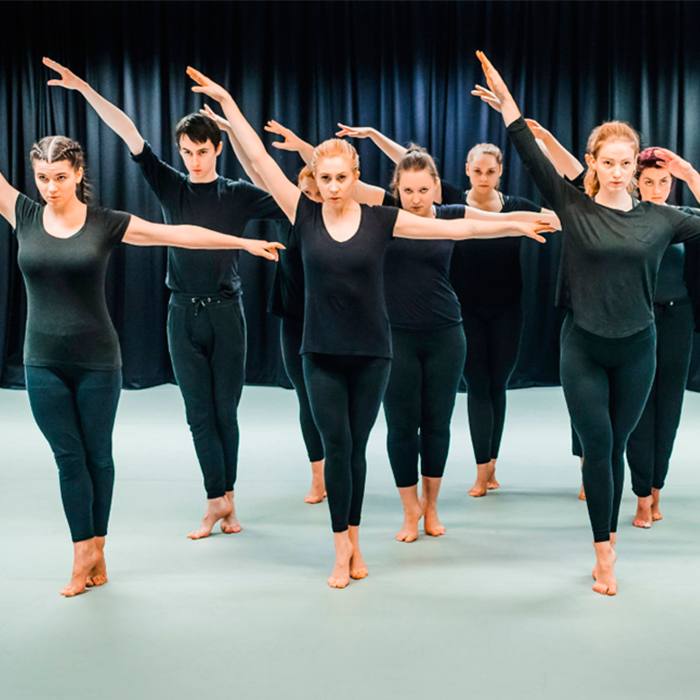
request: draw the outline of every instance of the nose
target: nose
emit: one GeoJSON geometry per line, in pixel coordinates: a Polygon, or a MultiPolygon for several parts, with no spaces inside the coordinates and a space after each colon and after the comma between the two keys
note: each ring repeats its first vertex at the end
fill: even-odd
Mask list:
{"type": "Polygon", "coordinates": [[[613,169],[613,173],[614,177],[619,178],[621,175],[621,168],[620,164],[616,164],[613,169]]]}

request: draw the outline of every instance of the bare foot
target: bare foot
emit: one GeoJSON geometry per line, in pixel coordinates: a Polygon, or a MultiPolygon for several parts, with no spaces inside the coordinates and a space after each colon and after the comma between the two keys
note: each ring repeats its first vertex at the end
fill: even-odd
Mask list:
{"type": "Polygon", "coordinates": [[[321,503],[327,495],[325,488],[324,470],[325,460],[319,460],[321,461],[311,463],[312,469],[312,484],[308,494],[305,498],[305,502],[311,504],[321,503]]]}
{"type": "Polygon", "coordinates": [[[491,462],[493,469],[493,473],[491,477],[487,482],[487,490],[494,490],[499,488],[500,484],[497,480],[495,474],[496,465],[496,461],[494,458],[491,462]]]}
{"type": "Polygon", "coordinates": [[[222,518],[220,526],[222,533],[229,534],[241,532],[242,528],[236,517],[234,499],[234,491],[226,492],[226,499],[230,502],[232,510],[230,514],[222,518]]]}
{"type": "Polygon", "coordinates": [[[647,496],[649,497],[638,498],[638,503],[636,515],[633,521],[633,526],[640,528],[647,529],[651,528],[652,522],[652,496],[647,496]]]}
{"type": "Polygon", "coordinates": [[[660,489],[652,488],[652,508],[651,506],[652,521],[660,521],[663,517],[659,509],[660,495],[660,489]]]}
{"type": "Polygon", "coordinates": [[[205,514],[200,528],[190,533],[187,537],[194,540],[207,537],[211,534],[211,530],[218,521],[230,515],[233,511],[233,507],[232,502],[225,496],[208,500],[205,514]]]}
{"type": "Polygon", "coordinates": [[[486,495],[488,490],[488,484],[494,477],[495,468],[491,462],[481,464],[477,464],[477,477],[474,485],[468,492],[469,495],[475,497],[481,497],[486,495]]]}
{"type": "Polygon", "coordinates": [[[578,496],[579,500],[586,501],[586,496],[584,487],[582,481],[580,492],[578,496]]]}
{"type": "Polygon", "coordinates": [[[92,570],[98,563],[103,556],[96,546],[94,538],[74,543],[74,564],[70,583],[63,587],[60,592],[63,596],[70,597],[83,593],[86,589],[88,576],[92,570]]]}
{"type": "Polygon", "coordinates": [[[86,587],[93,587],[106,584],[108,580],[104,555],[105,537],[95,537],[95,543],[98,551],[101,555],[100,559],[97,563],[91,570],[86,581],[86,587]]]}
{"type": "Polygon", "coordinates": [[[337,588],[344,588],[349,584],[350,574],[350,563],[353,553],[353,547],[349,537],[348,531],[338,533],[334,533],[334,540],[336,556],[334,569],[327,582],[330,587],[337,588]]]}
{"type": "Polygon", "coordinates": [[[439,519],[436,507],[430,506],[423,500],[422,503],[424,510],[424,530],[427,535],[437,537],[444,535],[446,532],[446,528],[441,523],[439,519]]]}
{"type": "Polygon", "coordinates": [[[368,576],[368,569],[364,559],[360,551],[359,542],[359,527],[355,526],[350,526],[348,530],[349,538],[353,549],[350,564],[349,572],[351,578],[357,580],[362,579],[368,576]]]}
{"type": "Polygon", "coordinates": [[[409,504],[404,503],[404,521],[401,529],[396,536],[396,540],[409,543],[418,539],[418,528],[419,522],[424,514],[423,508],[417,499],[415,503],[409,504]]]}
{"type": "Polygon", "coordinates": [[[614,566],[617,556],[609,541],[608,542],[594,543],[597,559],[593,572],[593,576],[596,582],[593,586],[593,590],[603,595],[614,596],[617,592],[617,582],[614,573],[614,566]]]}

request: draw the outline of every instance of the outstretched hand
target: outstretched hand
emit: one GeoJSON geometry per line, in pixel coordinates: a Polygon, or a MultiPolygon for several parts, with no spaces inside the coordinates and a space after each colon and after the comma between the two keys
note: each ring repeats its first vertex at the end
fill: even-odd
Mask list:
{"type": "Polygon", "coordinates": [[[199,111],[203,115],[213,120],[219,127],[223,131],[231,132],[231,126],[229,122],[223,117],[215,113],[209,106],[210,105],[205,104],[199,111]]]}
{"type": "Polygon", "coordinates": [[[545,243],[546,239],[539,234],[558,230],[552,226],[549,222],[542,220],[531,223],[523,223],[519,224],[524,236],[531,238],[541,243],[545,243]]]}
{"type": "Polygon", "coordinates": [[[339,131],[335,133],[337,137],[343,137],[345,136],[355,138],[365,138],[370,136],[372,131],[372,127],[353,127],[339,123],[338,122],[339,131]]]}
{"type": "Polygon", "coordinates": [[[547,129],[543,127],[534,119],[526,118],[525,121],[528,126],[535,137],[537,139],[544,141],[551,135],[547,129]]]}
{"type": "Polygon", "coordinates": [[[247,252],[257,256],[263,257],[269,260],[279,261],[279,255],[278,250],[284,250],[285,246],[276,241],[269,242],[264,240],[248,239],[248,244],[246,248],[247,252]]]}
{"type": "Polygon", "coordinates": [[[230,98],[228,91],[220,85],[216,83],[197,70],[192,67],[188,66],[186,71],[188,76],[198,84],[191,88],[193,92],[202,93],[219,102],[223,101],[230,98]]]}
{"type": "Polygon", "coordinates": [[[501,105],[500,101],[493,92],[484,87],[477,84],[471,94],[480,98],[484,102],[498,112],[501,113],[501,105]]]}
{"type": "Polygon", "coordinates": [[[682,158],[678,155],[668,149],[660,148],[654,149],[654,154],[659,160],[659,164],[666,169],[675,177],[685,181],[695,172],[692,164],[682,158]]]}
{"type": "Polygon", "coordinates": [[[43,57],[42,62],[43,64],[52,70],[56,71],[61,76],[60,79],[51,79],[46,83],[50,86],[59,86],[68,89],[78,89],[82,87],[86,84],[83,80],[77,77],[72,71],[47,57],[43,57]]]}
{"type": "Polygon", "coordinates": [[[273,147],[283,150],[299,152],[305,144],[292,130],[282,125],[278,122],[274,120],[269,120],[263,129],[269,132],[282,136],[285,141],[276,141],[272,143],[273,147]]]}
{"type": "Polygon", "coordinates": [[[489,89],[499,103],[504,122],[507,126],[519,118],[521,115],[519,110],[503,79],[487,57],[482,51],[477,51],[476,54],[482,66],[489,89]]]}

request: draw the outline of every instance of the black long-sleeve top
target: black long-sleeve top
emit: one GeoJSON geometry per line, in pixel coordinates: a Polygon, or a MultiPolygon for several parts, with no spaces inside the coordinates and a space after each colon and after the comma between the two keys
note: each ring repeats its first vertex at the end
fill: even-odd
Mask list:
{"type": "Polygon", "coordinates": [[[643,202],[629,211],[621,211],[598,204],[560,176],[539,148],[523,117],[508,125],[508,132],[525,166],[533,178],[543,196],[560,218],[563,231],[562,271],[568,285],[575,323],[585,330],[600,336],[613,338],[630,336],[653,323],[653,303],[660,263],[669,244],[700,238],[700,219],[673,208],[643,202]]]}

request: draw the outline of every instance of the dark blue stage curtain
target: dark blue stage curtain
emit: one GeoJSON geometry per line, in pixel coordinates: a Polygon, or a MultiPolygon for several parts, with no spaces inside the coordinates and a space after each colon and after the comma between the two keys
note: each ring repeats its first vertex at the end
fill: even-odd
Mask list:
{"type": "MultiPolygon", "coordinates": [[[[179,158],[170,134],[178,118],[201,107],[202,97],[192,93],[184,68],[192,64],[228,87],[255,128],[261,132],[266,119],[276,118],[313,143],[334,134],[337,122],[374,126],[399,142],[418,141],[435,155],[445,180],[465,188],[464,157],[474,143],[491,140],[505,149],[506,165],[502,190],[541,201],[507,141],[501,118],[469,94],[475,83],[484,83],[474,51],[483,48],[505,76],[525,114],[536,118],[581,157],[591,128],[609,118],[625,119],[640,129],[645,145],[658,144],[678,151],[700,168],[700,41],[700,3],[676,2],[3,2],[0,83],[0,121],[5,129],[0,146],[0,170],[20,191],[36,196],[27,154],[33,141],[50,133],[66,133],[84,144],[99,204],[160,221],[160,208],[119,139],[101,123],[79,94],[45,86],[51,73],[40,64],[44,54],[64,63],[130,114],[144,136],[162,157],[178,166],[179,158]]],[[[164,331],[167,299],[164,250],[122,246],[113,257],[108,284],[110,307],[123,345],[125,385],[140,388],[172,380],[164,331]]],[[[513,386],[558,384],[558,333],[562,316],[552,303],[560,246],[556,235],[548,244],[524,246],[526,332],[513,386]]],[[[248,383],[287,384],[278,352],[278,321],[264,312],[273,265],[244,255],[241,264],[249,329],[248,383]]],[[[0,383],[6,387],[22,385],[21,353],[25,312],[23,284],[16,266],[16,244],[4,221],[0,226],[0,383]]],[[[363,180],[387,186],[392,165],[369,142],[359,142],[363,180]]],[[[220,172],[230,177],[245,177],[228,147],[222,158],[220,172]]],[[[301,165],[296,156],[274,150],[275,156],[291,177],[301,165]]],[[[261,223],[250,226],[249,235],[275,238],[275,224],[261,223]]],[[[700,357],[696,347],[691,386],[700,391],[700,357]]],[[[681,186],[678,203],[693,204],[690,193],[681,186]]]]}

